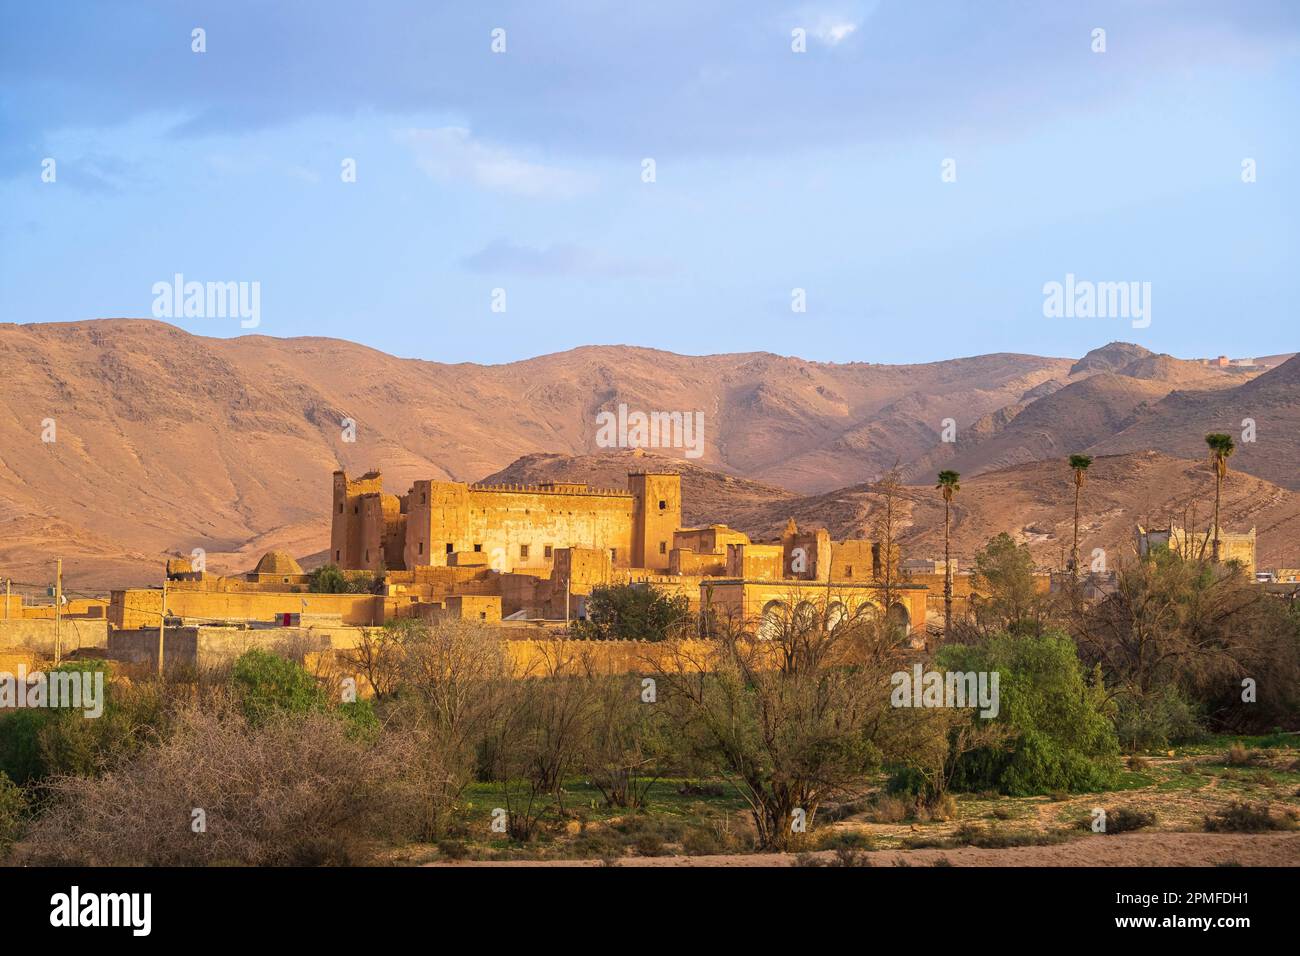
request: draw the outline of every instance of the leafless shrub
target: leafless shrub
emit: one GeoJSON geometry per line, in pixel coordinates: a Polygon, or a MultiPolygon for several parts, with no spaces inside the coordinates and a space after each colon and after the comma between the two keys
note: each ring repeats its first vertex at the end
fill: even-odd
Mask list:
{"type": "Polygon", "coordinates": [[[51,781],[52,805],[32,830],[30,845],[32,862],[69,865],[311,865],[355,862],[362,841],[383,831],[388,810],[391,769],[378,750],[350,737],[343,721],[326,714],[286,716],[251,727],[239,711],[227,702],[219,706],[185,708],[178,716],[172,736],[98,777],[64,776],[51,781]]]}

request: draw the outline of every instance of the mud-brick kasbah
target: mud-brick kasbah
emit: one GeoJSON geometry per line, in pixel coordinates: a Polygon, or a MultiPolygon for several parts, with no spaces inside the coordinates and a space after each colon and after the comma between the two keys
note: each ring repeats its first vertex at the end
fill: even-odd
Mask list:
{"type": "MultiPolygon", "coordinates": [[[[351,576],[380,582],[373,590],[359,593],[316,593],[298,562],[284,552],[268,552],[249,573],[219,577],[182,559],[167,562],[167,587],[114,590],[107,605],[67,606],[57,635],[32,632],[20,643],[30,651],[58,656],[98,650],[119,661],[155,666],[161,634],[166,665],[201,667],[226,662],[251,647],[266,647],[310,663],[356,646],[366,630],[396,619],[449,617],[479,621],[499,629],[521,667],[545,645],[563,639],[569,621],[584,618],[593,588],[614,584],[650,587],[687,599],[693,611],[706,606],[716,615],[755,621],[760,629],[806,600],[834,615],[861,613],[884,615],[920,641],[942,607],[943,562],[905,577],[890,573],[890,607],[884,607],[882,548],[870,540],[832,541],[826,529],[802,529],[790,521],[779,541],[760,543],[722,524],[683,528],[681,478],[675,473],[630,472],[625,490],[556,482],[527,486],[417,480],[403,496],[385,492],[379,470],[353,478],[338,470],[333,475],[328,561],[351,576]]],[[[589,642],[611,670],[628,666],[637,650],[611,642],[589,642]]],[[[969,593],[969,577],[956,575],[955,595],[963,601],[969,593]]]]}

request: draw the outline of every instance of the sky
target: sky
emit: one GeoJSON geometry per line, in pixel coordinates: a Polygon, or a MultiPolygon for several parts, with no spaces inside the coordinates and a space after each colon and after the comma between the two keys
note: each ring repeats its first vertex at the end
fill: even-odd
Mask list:
{"type": "Polygon", "coordinates": [[[159,282],[257,283],[256,327],[216,306],[166,320],[199,335],[337,336],[405,357],[497,364],[589,344],[631,344],[691,354],[766,351],[821,361],[916,362],[1003,351],[1074,357],[1114,339],[1183,357],[1267,355],[1297,349],[1294,305],[1300,298],[1300,4],[1283,0],[1075,2],[593,2],[183,2],[0,2],[0,321],[21,323],[160,315],[159,282]],[[1135,283],[1147,316],[1047,315],[1045,285],[1074,281],[1135,283]]]}

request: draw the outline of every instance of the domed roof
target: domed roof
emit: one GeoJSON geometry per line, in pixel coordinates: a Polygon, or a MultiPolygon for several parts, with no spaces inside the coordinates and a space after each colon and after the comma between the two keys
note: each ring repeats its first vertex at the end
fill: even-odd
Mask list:
{"type": "Polygon", "coordinates": [[[253,573],[260,574],[298,575],[303,573],[301,567],[287,552],[280,550],[272,550],[263,555],[256,566],[253,573]]]}

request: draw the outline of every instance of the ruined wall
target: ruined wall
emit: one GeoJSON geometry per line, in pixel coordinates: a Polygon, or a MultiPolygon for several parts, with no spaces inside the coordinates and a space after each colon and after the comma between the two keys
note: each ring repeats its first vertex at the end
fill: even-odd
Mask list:
{"type": "Polygon", "coordinates": [[[780,545],[728,545],[726,575],[731,578],[767,580],[781,580],[784,576],[784,548],[780,545]]]}
{"type": "Polygon", "coordinates": [[[837,543],[832,545],[830,568],[832,581],[852,582],[856,581],[869,582],[875,577],[874,550],[872,541],[862,539],[853,539],[837,543]]]}
{"type": "Polygon", "coordinates": [[[332,515],[330,560],[341,567],[352,569],[363,567],[360,563],[363,546],[361,496],[368,494],[382,493],[382,477],[378,471],[372,471],[355,480],[348,478],[345,471],[339,470],[333,473],[332,515]]]}
{"type": "Polygon", "coordinates": [[[751,542],[747,534],[722,525],[712,525],[707,527],[676,530],[672,539],[672,548],[688,550],[701,554],[715,554],[725,556],[727,544],[747,544],[751,542]]]}
{"type": "Polygon", "coordinates": [[[669,573],[676,575],[690,575],[697,576],[708,575],[721,577],[727,573],[727,561],[725,553],[698,553],[693,550],[682,548],[675,548],[670,551],[669,573]]]}
{"type": "Polygon", "coordinates": [[[794,528],[793,522],[782,538],[783,560],[783,576],[810,581],[829,581],[832,554],[830,536],[826,529],[820,528],[809,531],[800,531],[794,528]]]}

